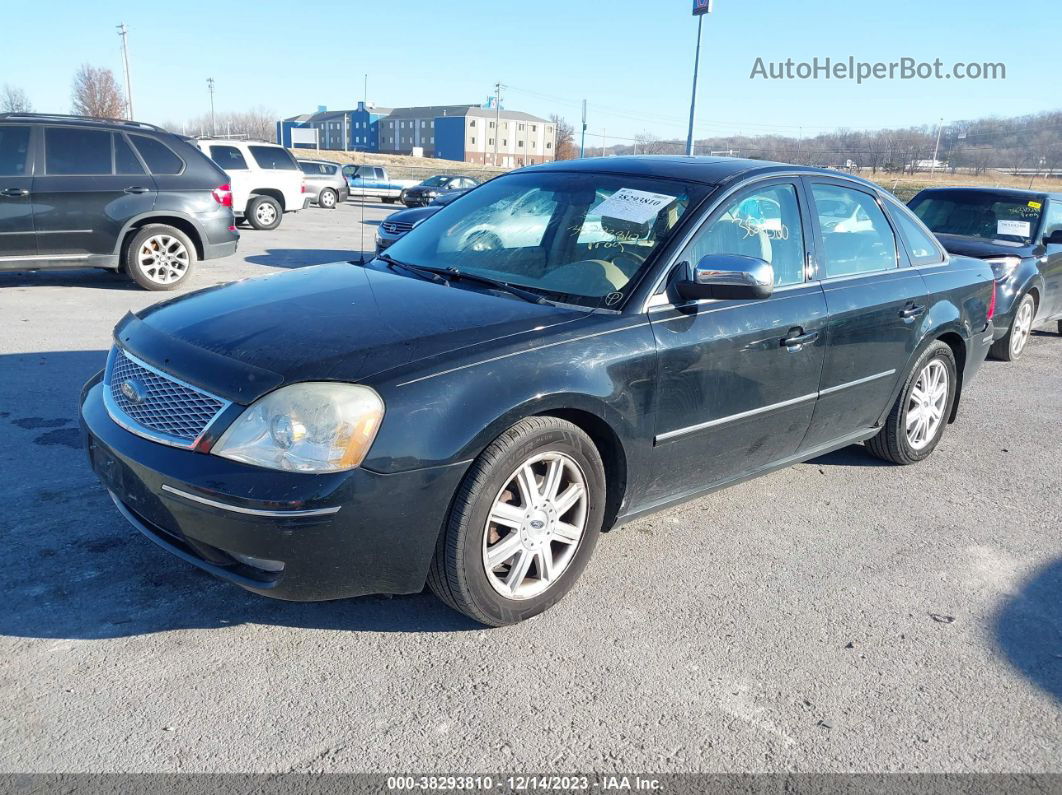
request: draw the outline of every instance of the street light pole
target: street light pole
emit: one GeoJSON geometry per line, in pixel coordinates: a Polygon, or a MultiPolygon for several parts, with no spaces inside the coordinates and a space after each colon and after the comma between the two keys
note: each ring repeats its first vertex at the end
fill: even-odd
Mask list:
{"type": "Polygon", "coordinates": [[[579,156],[581,160],[585,154],[585,142],[587,127],[587,102],[584,98],[582,105],[582,128],[580,148],[580,152],[579,156]]]}
{"type": "Polygon", "coordinates": [[[694,156],[694,130],[699,69],[699,64],[704,14],[712,12],[713,0],[695,0],[693,13],[698,16],[698,27],[693,82],[686,156],[694,156]]]}
{"type": "Polygon", "coordinates": [[[208,88],[210,95],[211,130],[211,135],[215,137],[216,133],[215,113],[214,104],[214,90],[215,82],[213,78],[209,77],[207,80],[208,88]]]}
{"type": "Polygon", "coordinates": [[[127,115],[130,121],[134,118],[133,103],[130,72],[128,56],[127,39],[128,29],[124,22],[117,26],[118,34],[122,41],[122,47],[125,79],[126,87],[127,109],[127,115]]]}
{"type": "Polygon", "coordinates": [[[939,150],[943,121],[942,117],[939,121],[933,158],[930,175],[931,179],[935,174],[936,167],[939,150]]]}

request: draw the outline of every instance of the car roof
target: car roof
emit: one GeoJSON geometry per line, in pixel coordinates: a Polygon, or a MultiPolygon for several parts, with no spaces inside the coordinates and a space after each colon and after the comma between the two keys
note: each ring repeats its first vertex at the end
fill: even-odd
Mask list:
{"type": "Polygon", "coordinates": [[[658,155],[585,158],[579,160],[555,161],[519,169],[514,173],[531,172],[573,172],[605,173],[676,179],[716,185],[742,177],[775,173],[820,175],[855,182],[878,191],[881,186],[860,177],[832,170],[770,161],[723,157],[658,155]]]}
{"type": "Polygon", "coordinates": [[[278,144],[262,140],[254,139],[222,139],[197,137],[192,139],[197,143],[211,145],[239,145],[237,144],[260,146],[270,146],[280,148],[285,148],[278,144]]]}
{"type": "Polygon", "coordinates": [[[130,120],[73,115],[23,112],[0,113],[0,122],[25,123],[41,123],[59,126],[82,126],[95,127],[103,129],[125,129],[130,128],[142,131],[150,131],[167,133],[172,135],[173,133],[160,127],[148,123],[130,120]]]}
{"type": "Polygon", "coordinates": [[[343,165],[343,164],[333,161],[321,159],[303,158],[296,158],[297,162],[304,163],[312,163],[332,165],[343,165]]]}
{"type": "Polygon", "coordinates": [[[1058,201],[1062,201],[1062,192],[1056,192],[1039,190],[1001,187],[997,188],[989,186],[942,186],[922,189],[918,195],[926,193],[962,192],[975,193],[982,193],[1008,196],[1017,199],[1026,199],[1030,197],[1041,197],[1046,196],[1058,201]]]}

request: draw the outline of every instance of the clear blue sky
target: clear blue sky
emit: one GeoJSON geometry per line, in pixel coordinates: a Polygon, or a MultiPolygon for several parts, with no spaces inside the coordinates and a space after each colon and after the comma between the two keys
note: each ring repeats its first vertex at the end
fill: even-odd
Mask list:
{"type": "MultiPolygon", "coordinates": [[[[327,107],[352,107],[362,95],[362,74],[369,73],[369,98],[382,106],[483,102],[498,79],[509,85],[504,105],[544,116],[556,111],[577,125],[581,98],[590,100],[590,128],[597,146],[604,130],[613,144],[646,129],[662,137],[685,137],[696,26],[689,0],[543,0],[525,4],[497,0],[301,2],[258,0],[254,4],[181,0],[175,3],[47,0],[4,3],[0,55],[0,81],[24,88],[37,110],[69,112],[71,75],[83,61],[112,68],[121,80],[121,56],[115,24],[128,23],[136,117],[148,121],[184,120],[208,111],[207,76],[216,78],[218,111],[264,106],[283,116],[327,107]]],[[[801,0],[716,0],[714,13],[706,18],[698,112],[698,136],[766,132],[813,134],[821,129],[894,127],[991,115],[1007,116],[1059,108],[1057,37],[1062,27],[1062,2],[1034,0],[1012,5],[986,0],[801,0]],[[1008,75],[1005,81],[885,81],[861,85],[833,80],[770,82],[748,78],[758,55],[768,61],[853,57],[868,61],[893,61],[905,56],[928,61],[1005,61],[1008,75]]]]}

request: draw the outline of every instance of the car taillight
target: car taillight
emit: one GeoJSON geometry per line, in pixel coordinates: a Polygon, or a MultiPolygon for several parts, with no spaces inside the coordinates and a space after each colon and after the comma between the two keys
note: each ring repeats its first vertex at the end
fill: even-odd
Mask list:
{"type": "Polygon", "coordinates": [[[226,183],[212,190],[211,194],[217,203],[222,206],[228,207],[232,207],[233,205],[232,193],[230,184],[226,183]]]}
{"type": "Polygon", "coordinates": [[[993,318],[995,313],[997,300],[997,284],[993,279],[992,286],[992,293],[987,311],[987,320],[991,321],[993,318]]]}
{"type": "Polygon", "coordinates": [[[306,193],[307,191],[307,187],[304,181],[301,185],[301,193],[306,193]]]}

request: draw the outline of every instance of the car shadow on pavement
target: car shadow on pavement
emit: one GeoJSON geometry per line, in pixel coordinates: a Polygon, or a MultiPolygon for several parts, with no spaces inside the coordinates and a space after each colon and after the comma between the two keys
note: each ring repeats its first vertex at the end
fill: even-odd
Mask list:
{"type": "Polygon", "coordinates": [[[283,602],[255,595],[212,577],[158,548],[122,519],[89,466],[78,425],[78,396],[84,382],[105,365],[106,350],[0,354],[0,428],[6,439],[0,450],[0,482],[4,483],[5,499],[0,516],[0,543],[4,550],[4,565],[0,567],[0,594],[4,594],[4,609],[0,611],[0,636],[36,638],[93,639],[157,633],[186,628],[222,628],[244,623],[318,629],[387,632],[455,632],[482,629],[426,593],[393,597],[375,596],[320,603],[283,602]]]}
{"type": "MultiPolygon", "coordinates": [[[[357,262],[361,260],[363,252],[352,250],[318,249],[267,249],[266,253],[246,257],[246,261],[253,264],[287,268],[298,268],[342,261],[352,261],[357,262]]],[[[366,262],[374,256],[372,252],[366,251],[363,256],[366,262]]]]}
{"type": "Polygon", "coordinates": [[[995,622],[995,634],[998,645],[1009,662],[1035,684],[1062,703],[1062,585],[1062,558],[1039,569],[1023,584],[1016,594],[1011,595],[998,611],[995,622]]]}
{"type": "Polygon", "coordinates": [[[890,466],[888,463],[871,455],[863,445],[857,444],[848,446],[808,461],[808,465],[855,467],[875,467],[890,466]]]}
{"type": "Polygon", "coordinates": [[[92,269],[31,270],[21,271],[0,272],[0,289],[11,287],[32,286],[73,286],[112,290],[143,291],[134,281],[123,273],[98,268],[92,269]]]}

